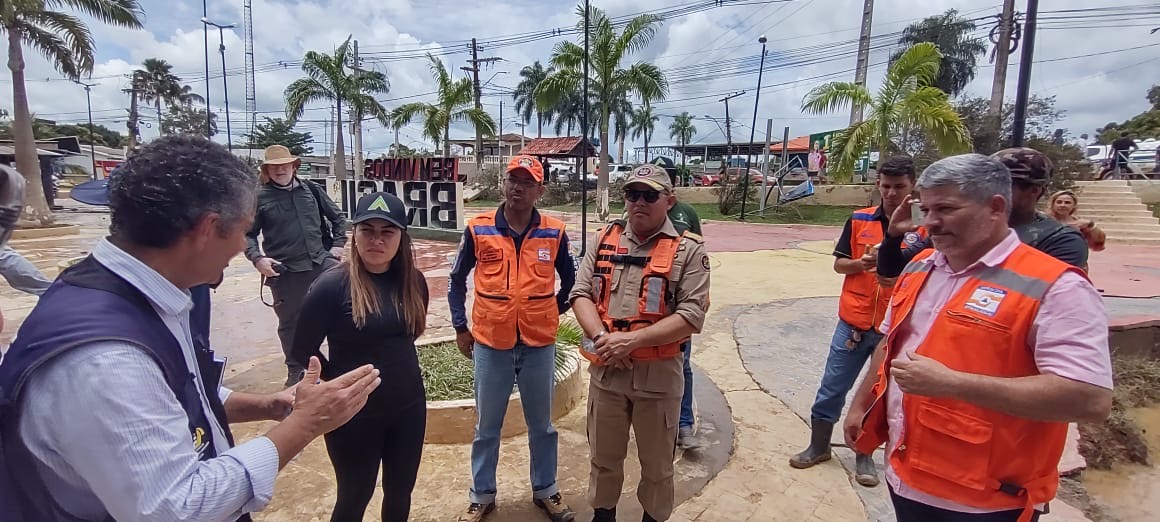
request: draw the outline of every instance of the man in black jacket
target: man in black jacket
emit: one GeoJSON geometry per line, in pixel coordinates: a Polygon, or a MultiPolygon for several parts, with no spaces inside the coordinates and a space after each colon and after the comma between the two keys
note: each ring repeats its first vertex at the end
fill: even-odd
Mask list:
{"type": "Polygon", "coordinates": [[[253,225],[247,234],[246,256],[264,277],[264,284],[270,287],[274,301],[273,307],[279,320],[278,333],[288,370],[286,386],[293,385],[300,380],[304,369],[290,358],[295,326],[306,291],[321,273],[341,260],[346,238],[348,222],[324,190],[310,181],[300,180],[295,174],[300,162],[285,146],[273,145],[265,149],[265,158],[260,170],[257,209],[253,225]],[[263,239],[259,247],[259,233],[263,239]]]}

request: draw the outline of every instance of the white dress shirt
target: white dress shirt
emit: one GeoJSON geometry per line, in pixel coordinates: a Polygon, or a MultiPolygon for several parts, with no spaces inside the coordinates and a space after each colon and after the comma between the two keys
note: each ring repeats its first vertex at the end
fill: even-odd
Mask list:
{"type": "Polygon", "coordinates": [[[267,437],[259,437],[231,449],[206,400],[206,386],[218,394],[217,383],[203,383],[198,372],[188,316],[193,304],[187,291],[179,289],[145,264],[103,239],[92,252],[94,259],[129,282],[144,295],[179,342],[198,388],[219,457],[199,462],[186,415],[156,362],[137,345],[121,342],[97,342],[74,349],[50,361],[31,375],[22,399],[21,436],[38,463],[38,471],[61,508],[82,520],[104,520],[109,516],[121,522],[146,521],[226,521],[263,508],[271,499],[279,462],[278,450],[267,437]]]}

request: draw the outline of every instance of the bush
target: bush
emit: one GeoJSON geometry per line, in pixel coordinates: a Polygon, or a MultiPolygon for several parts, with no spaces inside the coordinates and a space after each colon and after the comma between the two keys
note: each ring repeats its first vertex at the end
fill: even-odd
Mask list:
{"type": "Polygon", "coordinates": [[[500,181],[499,174],[501,169],[497,166],[484,166],[481,172],[471,178],[471,185],[482,190],[477,198],[488,201],[498,201],[503,199],[503,195],[500,187],[500,181]]]}
{"type": "MultiPolygon", "coordinates": [[[[472,361],[464,357],[454,341],[418,348],[419,364],[426,391],[426,401],[446,400],[471,399],[474,395],[474,369],[472,361]]],[[[576,322],[569,320],[562,320],[558,328],[555,358],[555,382],[559,382],[567,376],[567,369],[569,361],[579,356],[577,350],[584,333],[576,322]]]]}
{"type": "Polygon", "coordinates": [[[729,176],[722,179],[721,184],[714,189],[716,195],[718,200],[718,210],[721,215],[726,216],[731,216],[740,211],[741,202],[744,199],[752,202],[756,197],[757,189],[751,182],[745,191],[742,190],[742,184],[745,179],[740,176],[743,175],[748,175],[747,169],[730,169],[743,173],[735,176],[731,171],[729,176]]]}

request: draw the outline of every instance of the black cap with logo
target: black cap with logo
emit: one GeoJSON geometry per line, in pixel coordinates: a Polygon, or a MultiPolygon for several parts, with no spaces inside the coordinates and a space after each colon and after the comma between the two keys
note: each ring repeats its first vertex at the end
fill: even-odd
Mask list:
{"type": "Polygon", "coordinates": [[[407,213],[401,200],[395,196],[386,192],[374,192],[366,195],[359,199],[351,220],[352,224],[357,224],[372,219],[384,219],[394,226],[403,230],[407,230],[407,213]]]}

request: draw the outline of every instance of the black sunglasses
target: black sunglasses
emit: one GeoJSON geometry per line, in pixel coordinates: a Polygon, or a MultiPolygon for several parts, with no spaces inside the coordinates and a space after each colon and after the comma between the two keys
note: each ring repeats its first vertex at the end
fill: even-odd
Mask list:
{"type": "Polygon", "coordinates": [[[659,191],[651,190],[643,190],[625,189],[624,194],[625,198],[630,202],[636,202],[643,197],[646,202],[651,204],[657,202],[661,194],[659,191]]]}

